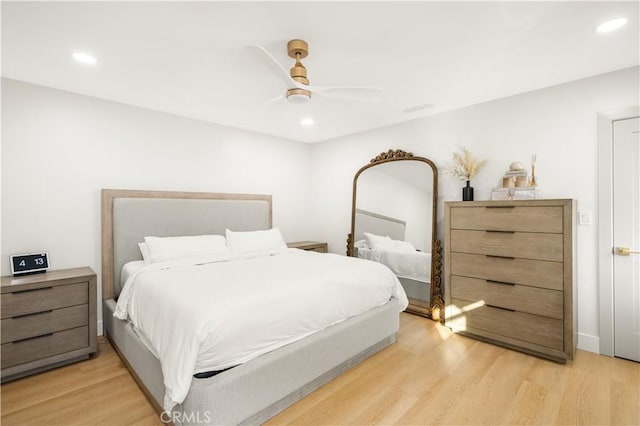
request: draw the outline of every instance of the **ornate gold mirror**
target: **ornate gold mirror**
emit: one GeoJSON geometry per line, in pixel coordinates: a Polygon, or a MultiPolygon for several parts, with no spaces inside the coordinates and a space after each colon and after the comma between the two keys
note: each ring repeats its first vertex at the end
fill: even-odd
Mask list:
{"type": "Polygon", "coordinates": [[[441,290],[441,242],[437,238],[436,227],[437,217],[438,173],[436,165],[430,160],[401,150],[390,150],[377,156],[357,171],[353,180],[351,231],[347,239],[347,255],[383,263],[396,274],[409,298],[408,312],[439,320],[444,307],[441,290]]]}

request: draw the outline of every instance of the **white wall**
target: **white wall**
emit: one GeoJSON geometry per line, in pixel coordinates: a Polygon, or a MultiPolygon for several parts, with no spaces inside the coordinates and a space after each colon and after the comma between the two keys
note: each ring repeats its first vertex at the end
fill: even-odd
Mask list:
{"type": "MultiPolygon", "coordinates": [[[[619,71],[465,108],[317,144],[312,146],[312,188],[315,217],[314,237],[328,241],[331,252],[343,253],[350,224],[351,183],[356,171],[379,153],[391,149],[403,149],[434,160],[440,168],[451,161],[451,153],[464,145],[480,158],[489,160],[487,166],[473,181],[476,201],[489,199],[490,192],[511,162],[520,161],[528,165],[530,154],[537,154],[536,174],[544,198],[576,198],[579,211],[592,211],[594,226],[583,226],[578,229],[578,255],[577,278],[579,347],[598,352],[598,292],[596,275],[597,173],[597,113],[639,105],[639,67],[619,71]]],[[[463,183],[441,173],[439,188],[440,196],[439,215],[441,220],[443,201],[460,200],[463,183]]]]}
{"type": "MultiPolygon", "coordinates": [[[[88,265],[100,272],[100,188],[116,188],[266,193],[274,195],[274,225],[281,227],[286,240],[313,239],[329,242],[330,252],[344,253],[350,221],[352,176],[376,154],[397,147],[434,160],[440,167],[451,160],[451,152],[464,145],[481,158],[489,159],[489,164],[473,182],[478,200],[486,199],[509,163],[517,160],[526,163],[533,152],[538,156],[536,173],[545,198],[577,198],[580,211],[592,211],[595,226],[579,227],[577,281],[580,348],[598,351],[598,293],[596,276],[597,150],[597,113],[639,105],[638,67],[615,72],[309,146],[303,144],[14,81],[2,79],[2,263],[2,273],[8,273],[8,254],[42,250],[49,250],[54,269],[88,265]]],[[[440,175],[440,217],[444,200],[459,200],[462,182],[440,175]]]]}
{"type": "Polygon", "coordinates": [[[310,180],[310,145],[226,127],[11,80],[2,79],[2,274],[9,274],[8,254],[48,250],[54,270],[88,265],[100,274],[100,188],[175,190],[218,192],[263,193],[273,195],[273,224],[280,227],[286,241],[309,239],[310,180]]]}

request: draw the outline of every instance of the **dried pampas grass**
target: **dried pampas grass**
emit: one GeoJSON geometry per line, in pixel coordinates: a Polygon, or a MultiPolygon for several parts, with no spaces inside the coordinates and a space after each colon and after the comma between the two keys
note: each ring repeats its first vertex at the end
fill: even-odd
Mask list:
{"type": "Polygon", "coordinates": [[[444,171],[460,180],[466,181],[471,179],[478,174],[481,169],[485,166],[488,160],[484,160],[480,161],[474,157],[468,149],[463,147],[461,152],[453,152],[453,163],[444,171]]]}

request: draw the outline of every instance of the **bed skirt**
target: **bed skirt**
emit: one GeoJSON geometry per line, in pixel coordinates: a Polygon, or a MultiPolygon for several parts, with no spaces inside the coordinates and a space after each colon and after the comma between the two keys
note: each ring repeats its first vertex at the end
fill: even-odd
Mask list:
{"type": "MultiPolygon", "coordinates": [[[[399,328],[399,304],[393,300],[386,304],[335,325],[212,377],[204,379],[193,378],[190,391],[183,403],[175,407],[170,419],[177,425],[198,424],[260,424],[267,420],[355,365],[394,342],[399,328]]],[[[130,323],[114,318],[115,300],[107,299],[103,307],[105,332],[139,382],[143,383],[146,395],[154,400],[156,408],[161,407],[165,390],[159,361],[142,343],[135,333],[130,323]]],[[[163,421],[169,417],[165,412],[163,421]]]]}

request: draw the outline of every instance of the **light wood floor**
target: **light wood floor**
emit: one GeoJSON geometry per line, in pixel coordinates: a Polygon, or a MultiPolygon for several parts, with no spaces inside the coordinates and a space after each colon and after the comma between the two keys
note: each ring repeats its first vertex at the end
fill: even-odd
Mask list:
{"type": "MultiPolygon", "coordinates": [[[[415,425],[431,424],[470,425],[480,424],[599,425],[640,425],[640,364],[578,351],[574,362],[561,365],[449,333],[447,329],[431,321],[403,313],[398,342],[323,387],[271,420],[268,425],[410,424],[415,425]]],[[[93,359],[6,384],[1,387],[1,425],[53,424],[70,425],[161,425],[159,419],[109,344],[101,339],[99,356],[93,359]]]]}

